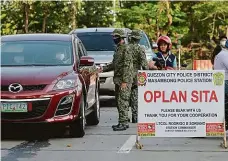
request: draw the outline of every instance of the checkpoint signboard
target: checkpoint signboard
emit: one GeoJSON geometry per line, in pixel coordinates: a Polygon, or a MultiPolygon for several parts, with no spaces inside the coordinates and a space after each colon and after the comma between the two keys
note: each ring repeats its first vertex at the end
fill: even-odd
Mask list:
{"type": "Polygon", "coordinates": [[[224,127],[224,83],[225,75],[224,71],[199,71],[191,70],[173,71],[169,70],[165,71],[144,71],[140,70],[138,73],[138,136],[145,137],[223,137],[225,132],[224,127]]]}

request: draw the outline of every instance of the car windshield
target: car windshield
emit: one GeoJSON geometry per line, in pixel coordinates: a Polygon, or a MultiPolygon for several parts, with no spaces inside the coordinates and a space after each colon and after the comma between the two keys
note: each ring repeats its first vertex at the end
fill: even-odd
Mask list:
{"type": "Polygon", "coordinates": [[[72,46],[70,42],[60,41],[13,41],[7,42],[9,41],[5,42],[1,42],[1,66],[54,66],[67,65],[71,65],[73,61],[72,50],[72,46]]]}
{"type": "Polygon", "coordinates": [[[87,51],[114,51],[115,49],[115,45],[112,38],[111,32],[91,32],[87,33],[77,33],[77,35],[84,45],[87,51]]]}
{"type": "Polygon", "coordinates": [[[148,41],[145,34],[143,34],[142,38],[140,40],[139,44],[145,46],[146,49],[149,49],[149,46],[148,41]]]}

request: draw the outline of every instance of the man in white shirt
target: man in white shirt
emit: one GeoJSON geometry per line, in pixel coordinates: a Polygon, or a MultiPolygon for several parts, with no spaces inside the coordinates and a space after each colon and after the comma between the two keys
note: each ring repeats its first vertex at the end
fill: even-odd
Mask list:
{"type": "Polygon", "coordinates": [[[225,70],[225,104],[226,102],[225,106],[225,110],[226,124],[226,129],[228,129],[228,40],[226,40],[225,46],[218,55],[216,55],[214,62],[214,69],[217,70],[225,70]]]}
{"type": "Polygon", "coordinates": [[[228,40],[227,40],[225,45],[225,49],[224,47],[219,54],[215,57],[214,64],[214,69],[217,70],[225,70],[225,74],[226,86],[226,93],[228,93],[228,40]]]}

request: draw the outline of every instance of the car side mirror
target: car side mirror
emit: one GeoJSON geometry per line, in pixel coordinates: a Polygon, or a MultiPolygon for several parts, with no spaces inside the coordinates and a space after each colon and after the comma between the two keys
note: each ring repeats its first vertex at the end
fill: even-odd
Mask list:
{"type": "Polygon", "coordinates": [[[94,58],[89,56],[82,56],[80,60],[80,66],[93,66],[95,61],[94,62],[94,58]]]}

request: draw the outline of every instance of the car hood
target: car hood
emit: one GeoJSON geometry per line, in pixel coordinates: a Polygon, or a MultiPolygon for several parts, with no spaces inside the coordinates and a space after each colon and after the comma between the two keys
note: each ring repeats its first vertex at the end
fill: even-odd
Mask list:
{"type": "Polygon", "coordinates": [[[36,66],[22,67],[24,66],[19,66],[17,67],[1,67],[1,84],[4,85],[8,85],[12,83],[19,83],[25,85],[31,85],[46,84],[50,84],[59,77],[61,78],[67,72],[72,72],[72,66],[44,66],[40,67],[36,66]]]}
{"type": "Polygon", "coordinates": [[[95,59],[95,63],[98,64],[105,64],[110,63],[113,59],[113,57],[114,51],[87,51],[88,55],[94,58],[95,59]]]}

